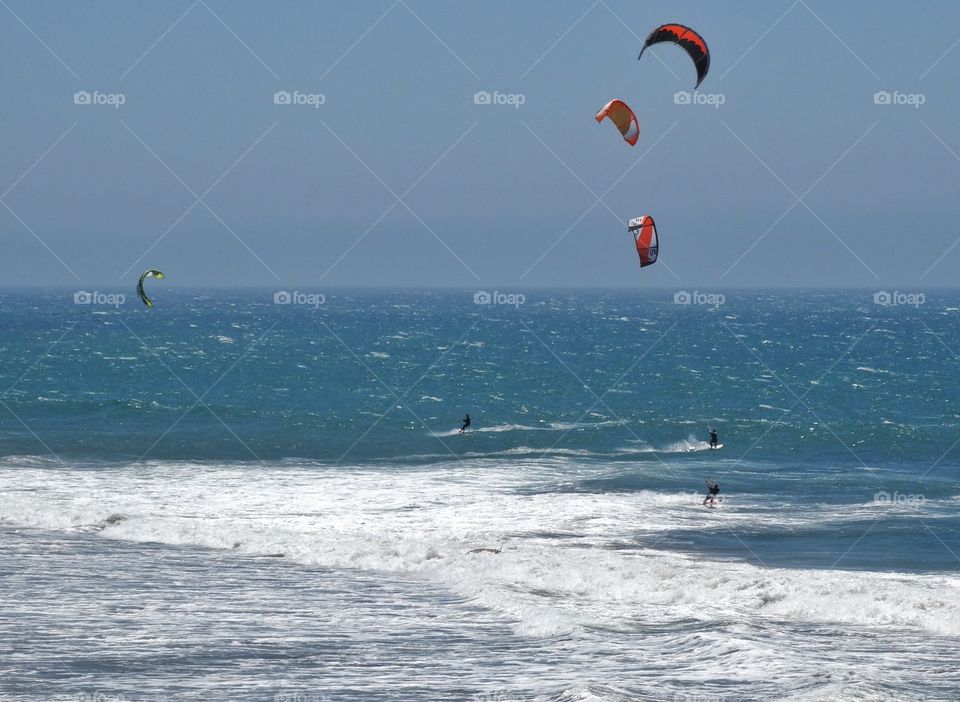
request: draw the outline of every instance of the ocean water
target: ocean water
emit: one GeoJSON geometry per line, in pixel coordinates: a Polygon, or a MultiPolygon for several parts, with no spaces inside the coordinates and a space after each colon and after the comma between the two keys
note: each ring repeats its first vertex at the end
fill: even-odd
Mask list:
{"type": "Polygon", "coordinates": [[[928,290],[918,304],[875,305],[873,291],[723,291],[722,304],[675,304],[673,291],[524,291],[519,304],[475,304],[473,291],[326,291],[322,304],[275,304],[273,291],[184,291],[167,284],[150,311],[136,303],[75,305],[72,291],[0,291],[0,700],[280,700],[320,702],[430,700],[587,702],[641,700],[960,700],[960,292],[928,290]],[[701,505],[707,475],[720,482],[724,502],[712,511],[701,505]],[[717,428],[723,449],[708,450],[708,428],[717,428]],[[465,411],[474,419],[469,433],[457,434],[465,411]]]}

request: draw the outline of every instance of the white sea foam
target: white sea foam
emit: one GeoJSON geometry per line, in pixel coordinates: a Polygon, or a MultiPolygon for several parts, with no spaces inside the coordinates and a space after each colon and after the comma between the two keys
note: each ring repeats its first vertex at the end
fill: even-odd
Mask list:
{"type": "MultiPolygon", "coordinates": [[[[519,635],[539,637],[566,635],[591,627],[623,627],[639,617],[647,626],[682,621],[789,621],[960,635],[960,579],[949,576],[770,568],[748,563],[711,561],[688,555],[644,548],[636,534],[681,529],[729,529],[738,524],[759,527],[763,519],[741,513],[733,503],[721,515],[703,510],[695,493],[632,492],[592,493],[558,490],[556,466],[532,464],[522,472],[489,464],[386,472],[375,470],[219,467],[183,463],[141,465],[115,470],[54,470],[21,465],[0,470],[0,518],[4,523],[44,528],[89,530],[116,539],[226,549],[257,555],[279,555],[306,564],[423,576],[507,617],[519,635]],[[504,545],[501,554],[467,552],[504,545]],[[625,551],[616,544],[638,544],[625,551]]],[[[803,512],[768,512],[766,520],[782,524],[827,522],[836,506],[809,505],[803,512]]]]}
{"type": "MultiPolygon", "coordinates": [[[[468,429],[468,433],[493,433],[535,431],[572,431],[582,429],[593,429],[603,427],[626,425],[626,420],[610,420],[608,421],[575,423],[571,422],[550,422],[535,426],[512,423],[505,423],[486,426],[472,426],[468,429]]],[[[453,436],[460,433],[460,429],[449,429],[451,430],[429,432],[430,436],[437,437],[453,436]]]]}
{"type": "Polygon", "coordinates": [[[697,452],[710,450],[710,446],[709,442],[698,439],[692,434],[685,439],[668,443],[658,446],[652,446],[641,440],[627,440],[633,443],[637,443],[641,446],[633,450],[639,453],[653,453],[662,454],[685,453],[697,452]]]}

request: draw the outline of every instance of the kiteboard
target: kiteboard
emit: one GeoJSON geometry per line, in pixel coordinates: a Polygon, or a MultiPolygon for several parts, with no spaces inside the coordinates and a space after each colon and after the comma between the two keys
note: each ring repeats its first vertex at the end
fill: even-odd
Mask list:
{"type": "MultiPolygon", "coordinates": [[[[686,449],[687,452],[696,452],[704,450],[701,445],[699,446],[691,446],[686,449]]],[[[720,443],[716,447],[712,447],[708,446],[707,449],[712,450],[722,448],[724,444],[720,443]]]]}
{"type": "Polygon", "coordinates": [[[722,507],[724,497],[717,495],[713,501],[708,501],[703,503],[703,506],[709,509],[717,509],[722,507]]]}

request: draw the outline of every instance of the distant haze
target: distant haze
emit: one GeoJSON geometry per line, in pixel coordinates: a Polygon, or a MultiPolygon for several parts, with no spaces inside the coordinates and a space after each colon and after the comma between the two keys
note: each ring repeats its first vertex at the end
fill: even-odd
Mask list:
{"type": "Polygon", "coordinates": [[[960,136],[957,132],[960,4],[941,0],[907,3],[825,0],[710,2],[372,0],[360,3],[275,3],[217,0],[152,3],[6,0],[0,30],[8,67],[1,75],[0,285],[132,285],[146,267],[165,270],[168,285],[457,286],[476,288],[546,286],[859,286],[878,289],[954,285],[960,255],[957,201],[960,178],[960,136]],[[678,46],[658,45],[636,60],[645,35],[668,20],[688,24],[703,34],[712,49],[712,69],[694,98],[694,65],[678,46]],[[662,246],[660,262],[641,271],[625,221],[642,213],[657,218],[662,246]],[[631,149],[610,123],[596,124],[593,114],[613,97],[629,102],[640,120],[640,142],[631,149]]]}

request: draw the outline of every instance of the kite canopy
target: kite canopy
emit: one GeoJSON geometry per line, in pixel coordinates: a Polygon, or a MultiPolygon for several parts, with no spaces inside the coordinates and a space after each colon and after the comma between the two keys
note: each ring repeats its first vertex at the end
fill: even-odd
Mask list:
{"type": "Polygon", "coordinates": [[[658,258],[659,244],[657,232],[653,218],[649,216],[643,216],[629,220],[628,229],[634,236],[637,252],[639,256],[641,268],[654,264],[658,258]]]}
{"type": "Polygon", "coordinates": [[[146,278],[151,278],[164,279],[165,277],[161,271],[153,269],[151,269],[144,272],[141,276],[138,283],[137,290],[139,296],[142,302],[148,307],[153,307],[153,302],[145,293],[143,285],[146,278]]]}
{"type": "Polygon", "coordinates": [[[708,46],[702,36],[690,28],[679,24],[664,24],[651,32],[648,36],[637,59],[642,57],[643,53],[649,46],[660,43],[669,42],[677,44],[686,51],[695,64],[697,73],[697,81],[695,89],[700,85],[708,73],[710,65],[710,54],[708,46]]]}
{"type": "Polygon", "coordinates": [[[633,147],[637,143],[639,136],[639,128],[636,116],[632,110],[627,104],[620,100],[612,100],[605,105],[596,115],[596,119],[598,123],[608,117],[617,127],[623,136],[624,140],[633,147]]]}

